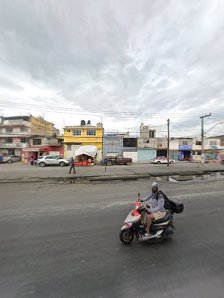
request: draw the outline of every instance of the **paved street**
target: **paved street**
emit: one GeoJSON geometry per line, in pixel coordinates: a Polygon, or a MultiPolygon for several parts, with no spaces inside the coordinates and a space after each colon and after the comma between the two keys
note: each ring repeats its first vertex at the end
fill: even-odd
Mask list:
{"type": "MultiPolygon", "coordinates": [[[[169,166],[168,168],[166,164],[155,165],[153,164],[132,164],[131,166],[127,166],[115,165],[107,168],[105,173],[105,166],[81,167],[76,167],[77,174],[74,176],[96,176],[100,175],[104,176],[115,175],[121,175],[142,174],[149,173],[158,174],[162,172],[175,171],[181,171],[204,170],[224,170],[224,165],[218,164],[201,164],[186,162],[180,162],[178,161],[174,164],[169,166]]],[[[25,179],[35,177],[45,178],[50,177],[68,177],[73,175],[68,175],[69,167],[46,167],[42,168],[37,166],[31,166],[26,164],[20,163],[14,163],[12,164],[0,164],[0,179],[25,179]]]]}
{"type": "Polygon", "coordinates": [[[224,221],[223,213],[224,209],[224,190],[223,181],[209,182],[194,182],[182,184],[174,184],[170,182],[161,182],[161,187],[171,196],[176,196],[185,202],[185,212],[177,216],[175,222],[177,230],[172,240],[158,245],[141,244],[134,242],[131,246],[125,247],[118,240],[119,229],[127,213],[132,207],[138,191],[145,195],[149,187],[149,182],[135,182],[102,184],[98,185],[54,184],[0,184],[0,197],[0,235],[1,239],[0,254],[0,279],[1,297],[19,298],[34,297],[175,297],[200,297],[207,298],[214,297],[219,298],[223,297],[224,263],[224,235],[223,231],[224,221]]]}

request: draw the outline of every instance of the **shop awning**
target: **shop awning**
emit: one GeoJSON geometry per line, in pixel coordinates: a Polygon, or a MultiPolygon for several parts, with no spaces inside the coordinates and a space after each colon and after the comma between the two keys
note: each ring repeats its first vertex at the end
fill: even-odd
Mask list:
{"type": "Polygon", "coordinates": [[[75,156],[83,155],[83,154],[87,155],[91,157],[95,157],[98,151],[96,146],[90,145],[85,145],[87,146],[82,146],[78,148],[75,152],[75,156]]]}

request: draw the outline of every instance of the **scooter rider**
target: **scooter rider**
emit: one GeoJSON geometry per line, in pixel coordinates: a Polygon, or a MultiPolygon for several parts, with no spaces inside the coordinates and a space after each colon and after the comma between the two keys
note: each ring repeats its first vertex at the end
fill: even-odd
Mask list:
{"type": "Polygon", "coordinates": [[[146,223],[146,233],[145,235],[146,237],[150,235],[150,229],[153,220],[157,220],[162,218],[166,215],[166,211],[164,207],[164,199],[163,195],[159,191],[157,182],[153,182],[152,185],[152,193],[145,198],[139,201],[146,203],[146,206],[149,205],[150,209],[147,208],[141,212],[141,216],[140,221],[141,219],[142,224],[146,223]]]}

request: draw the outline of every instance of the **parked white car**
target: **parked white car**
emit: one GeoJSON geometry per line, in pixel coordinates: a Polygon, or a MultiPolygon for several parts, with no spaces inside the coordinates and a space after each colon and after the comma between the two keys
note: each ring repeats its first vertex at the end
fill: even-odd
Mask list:
{"type": "MultiPolygon", "coordinates": [[[[168,162],[167,158],[163,156],[158,156],[160,157],[157,157],[154,159],[152,161],[153,164],[167,164],[168,162]]],[[[169,161],[170,165],[171,164],[175,163],[175,160],[171,159],[169,161]]]]}
{"type": "Polygon", "coordinates": [[[16,155],[10,155],[8,156],[4,156],[2,162],[5,163],[11,163],[19,161],[21,161],[21,157],[16,155]]]}
{"type": "Polygon", "coordinates": [[[53,165],[57,165],[63,167],[63,166],[67,166],[69,165],[69,161],[60,156],[47,155],[45,156],[39,157],[37,161],[37,165],[41,166],[42,167],[53,165]]]}

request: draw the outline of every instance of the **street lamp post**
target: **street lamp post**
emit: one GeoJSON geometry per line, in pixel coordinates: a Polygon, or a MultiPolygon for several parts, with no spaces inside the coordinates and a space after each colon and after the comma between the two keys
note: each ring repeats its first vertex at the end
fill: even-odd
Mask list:
{"type": "Polygon", "coordinates": [[[167,122],[168,135],[167,142],[167,166],[169,166],[170,162],[170,147],[169,149],[170,145],[170,119],[168,119],[167,122]]]}
{"type": "Polygon", "coordinates": [[[222,122],[219,122],[214,125],[209,129],[206,131],[205,132],[206,135],[207,133],[218,125],[224,124],[224,121],[220,121],[222,122]]]}
{"type": "Polygon", "coordinates": [[[211,113],[203,115],[200,117],[201,121],[201,153],[202,161],[204,164],[204,118],[208,117],[212,115],[211,113]]]}

